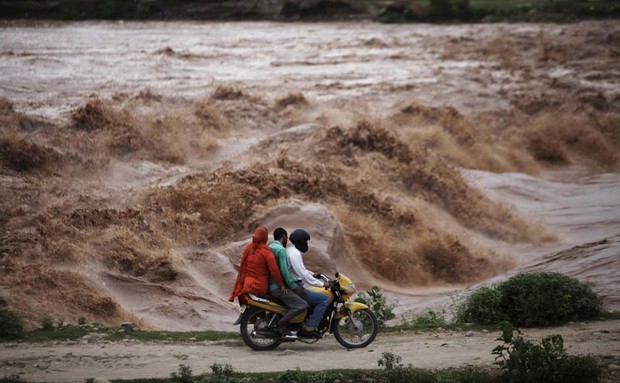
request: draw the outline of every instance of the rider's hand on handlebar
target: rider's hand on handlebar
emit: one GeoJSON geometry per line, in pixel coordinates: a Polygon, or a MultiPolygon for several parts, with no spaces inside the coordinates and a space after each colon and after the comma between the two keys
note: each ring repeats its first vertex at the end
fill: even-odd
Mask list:
{"type": "Polygon", "coordinates": [[[327,289],[331,288],[332,284],[332,282],[324,282],[324,288],[327,289]]]}

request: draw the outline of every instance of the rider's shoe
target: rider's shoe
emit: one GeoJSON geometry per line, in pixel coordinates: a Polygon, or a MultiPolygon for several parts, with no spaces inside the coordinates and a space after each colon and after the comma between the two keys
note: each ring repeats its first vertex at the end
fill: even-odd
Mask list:
{"type": "Polygon", "coordinates": [[[298,334],[303,337],[310,338],[320,338],[321,334],[318,332],[316,328],[310,326],[306,326],[300,330],[298,334]]]}
{"type": "Polygon", "coordinates": [[[278,321],[277,331],[282,335],[290,335],[290,331],[289,329],[286,321],[280,321],[279,323],[278,321]]]}

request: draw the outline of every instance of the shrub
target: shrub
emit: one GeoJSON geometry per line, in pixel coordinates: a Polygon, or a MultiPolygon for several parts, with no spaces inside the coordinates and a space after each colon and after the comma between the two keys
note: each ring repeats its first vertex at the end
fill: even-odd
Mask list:
{"type": "Polygon", "coordinates": [[[53,321],[50,317],[46,316],[44,316],[41,320],[41,328],[46,331],[50,331],[54,330],[55,327],[54,326],[53,321]]]}
{"type": "Polygon", "coordinates": [[[552,383],[568,382],[581,383],[600,382],[601,370],[592,357],[579,357],[569,356],[563,348],[563,338],[559,335],[552,335],[544,338],[539,346],[520,336],[520,331],[516,330],[519,335],[514,336],[514,329],[509,325],[505,325],[502,334],[498,339],[505,343],[494,348],[491,354],[496,355],[496,363],[504,372],[502,380],[513,383],[539,382],[552,383]]]}
{"type": "Polygon", "coordinates": [[[581,283],[577,279],[569,277],[559,273],[547,272],[527,273],[519,274],[499,284],[497,288],[501,296],[499,309],[512,324],[519,326],[547,326],[573,320],[591,319],[601,314],[602,309],[597,296],[589,287],[581,283]]]}
{"type": "Polygon", "coordinates": [[[355,301],[366,304],[375,315],[380,326],[385,325],[385,322],[395,318],[395,314],[393,312],[394,304],[388,304],[381,288],[377,286],[373,286],[371,290],[367,291],[368,295],[364,293],[359,293],[355,301]]]}
{"type": "Polygon", "coordinates": [[[443,313],[439,313],[432,310],[429,310],[416,316],[408,322],[414,328],[426,329],[431,328],[438,328],[446,325],[445,317],[443,313]]]}
{"type": "Polygon", "coordinates": [[[170,377],[174,383],[194,383],[194,377],[192,374],[192,370],[190,366],[182,364],[178,366],[177,372],[173,372],[170,377]]]}
{"type": "Polygon", "coordinates": [[[456,318],[458,322],[471,322],[484,325],[497,323],[504,319],[500,309],[501,295],[500,291],[496,289],[488,287],[481,287],[475,291],[466,298],[466,302],[457,309],[456,318]]]}
{"type": "Polygon", "coordinates": [[[21,379],[21,378],[19,375],[15,374],[7,376],[1,377],[0,378],[0,383],[25,383],[25,381],[21,379]]]}
{"type": "Polygon", "coordinates": [[[430,5],[430,13],[431,17],[436,18],[450,18],[452,15],[452,5],[450,0],[430,0],[429,7],[430,5]]]}
{"type": "Polygon", "coordinates": [[[381,357],[378,361],[378,365],[379,367],[383,367],[387,370],[391,370],[397,368],[401,368],[402,366],[402,357],[398,355],[388,352],[383,352],[381,357]]]}
{"type": "Polygon", "coordinates": [[[21,317],[16,313],[12,311],[5,309],[0,309],[0,338],[16,338],[20,337],[24,333],[24,329],[21,317]]]}
{"type": "Polygon", "coordinates": [[[581,320],[594,318],[602,314],[602,309],[597,295],[587,286],[575,279],[558,273],[548,272],[526,273],[516,275],[492,288],[482,287],[470,295],[457,309],[456,317],[459,322],[472,322],[486,325],[496,323],[502,320],[508,321],[515,325],[528,327],[537,326],[550,326],[573,320],[581,320]]]}
{"type": "Polygon", "coordinates": [[[208,383],[232,383],[240,381],[233,376],[234,372],[233,367],[229,364],[223,364],[215,363],[211,365],[212,373],[205,379],[201,382],[208,383]]]}

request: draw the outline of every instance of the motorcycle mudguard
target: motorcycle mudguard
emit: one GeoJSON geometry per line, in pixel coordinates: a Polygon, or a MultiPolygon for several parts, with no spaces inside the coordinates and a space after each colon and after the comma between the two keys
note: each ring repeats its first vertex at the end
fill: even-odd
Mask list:
{"type": "MultiPolygon", "coordinates": [[[[350,302],[346,303],[347,308],[353,313],[359,310],[364,309],[368,309],[369,307],[365,304],[358,302],[350,302]]],[[[338,311],[334,317],[336,319],[340,319],[347,316],[347,314],[343,307],[342,309],[338,311]]]]}

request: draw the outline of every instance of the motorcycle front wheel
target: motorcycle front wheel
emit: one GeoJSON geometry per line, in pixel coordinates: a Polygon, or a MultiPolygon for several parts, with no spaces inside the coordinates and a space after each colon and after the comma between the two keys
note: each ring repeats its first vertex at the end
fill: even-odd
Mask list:
{"type": "Polygon", "coordinates": [[[263,351],[272,350],[278,347],[281,343],[278,336],[269,327],[269,321],[274,314],[264,309],[258,308],[248,308],[248,312],[244,313],[243,317],[240,324],[240,331],[244,343],[254,350],[259,351],[263,351]]]}
{"type": "Polygon", "coordinates": [[[378,332],[378,323],[374,314],[368,309],[362,309],[352,313],[351,317],[346,316],[338,320],[333,324],[333,332],[335,337],[340,344],[347,348],[363,348],[370,344],[375,338],[378,332]]]}

